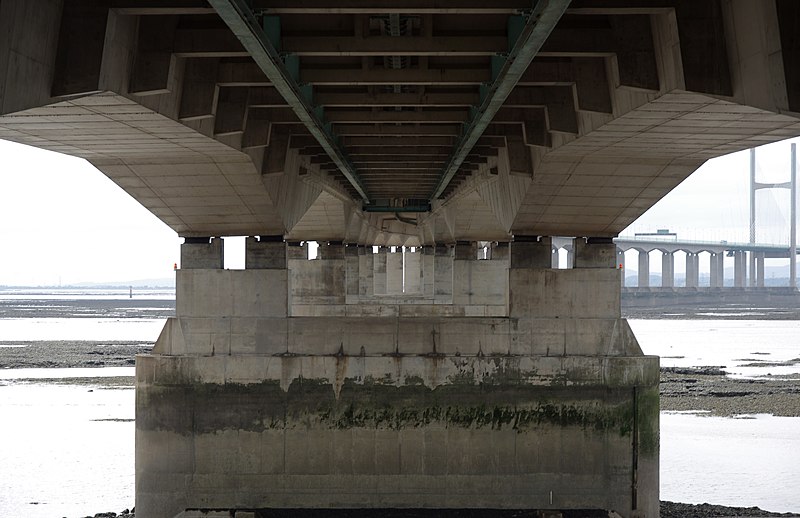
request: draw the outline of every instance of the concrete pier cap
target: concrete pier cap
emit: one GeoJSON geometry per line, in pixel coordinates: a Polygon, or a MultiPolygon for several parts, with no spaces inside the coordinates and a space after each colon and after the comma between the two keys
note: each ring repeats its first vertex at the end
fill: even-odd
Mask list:
{"type": "Polygon", "coordinates": [[[247,238],[245,270],[220,270],[221,239],[188,239],[182,247],[182,268],[177,271],[177,314],[167,322],[152,353],[137,357],[136,512],[146,517],[194,516],[192,512],[262,513],[280,509],[462,509],[467,508],[548,510],[591,509],[613,511],[624,517],[658,517],[658,358],[644,356],[619,309],[620,271],[615,268],[616,250],[609,239],[577,238],[574,243],[575,268],[552,269],[552,242],[549,236],[523,237],[490,246],[492,254],[481,260],[474,241],[422,248],[404,268],[406,282],[397,290],[383,253],[362,255],[367,248],[335,242],[321,243],[317,260],[309,261],[304,246],[273,235],[247,238]]]}

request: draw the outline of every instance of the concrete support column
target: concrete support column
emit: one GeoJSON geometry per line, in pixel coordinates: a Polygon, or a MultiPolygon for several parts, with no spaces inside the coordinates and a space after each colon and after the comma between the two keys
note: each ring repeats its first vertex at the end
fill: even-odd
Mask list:
{"type": "Polygon", "coordinates": [[[342,260],[344,257],[344,246],[342,242],[336,241],[330,242],[320,242],[318,246],[317,259],[322,260],[342,260]]]}
{"type": "Polygon", "coordinates": [[[308,260],[308,246],[307,242],[287,242],[287,260],[308,260]]]}
{"type": "Polygon", "coordinates": [[[620,275],[621,279],[621,287],[625,287],[625,282],[626,284],[625,277],[625,251],[617,247],[616,253],[617,251],[617,257],[616,261],[621,273],[620,275]]]}
{"type": "Polygon", "coordinates": [[[674,288],[674,253],[665,251],[662,250],[662,259],[661,286],[665,288],[674,288]]]}
{"type": "Polygon", "coordinates": [[[492,260],[497,261],[504,261],[508,263],[510,260],[510,254],[511,250],[510,243],[506,242],[499,242],[491,244],[491,256],[492,260]]]}
{"type": "Polygon", "coordinates": [[[435,246],[424,246],[421,251],[422,255],[421,259],[422,277],[422,290],[423,296],[427,299],[433,299],[435,291],[435,246]]]}
{"type": "Polygon", "coordinates": [[[373,265],[373,275],[374,295],[387,295],[387,263],[388,247],[379,247],[376,254],[373,255],[374,260],[373,265]]]}
{"type": "Polygon", "coordinates": [[[184,242],[181,246],[181,269],[222,269],[224,265],[223,239],[219,238],[207,237],[193,237],[191,238],[185,238],[184,242]]]}
{"type": "Polygon", "coordinates": [[[686,255],[686,288],[697,288],[699,285],[699,257],[697,253],[687,252],[686,255]]]}
{"type": "MultiPolygon", "coordinates": [[[[574,246],[575,268],[567,269],[553,269],[549,267],[550,237],[543,237],[536,241],[514,241],[511,245],[511,266],[509,271],[510,293],[509,317],[538,319],[545,318],[563,319],[570,322],[574,319],[620,319],[620,270],[615,268],[616,248],[611,240],[576,238],[574,246]]],[[[546,355],[555,353],[563,355],[564,351],[554,350],[548,340],[534,340],[531,344],[535,353],[546,355]]],[[[573,338],[570,334],[564,339],[568,342],[573,338]]],[[[595,354],[594,352],[584,351],[579,354],[595,354]]]]}
{"type": "Polygon", "coordinates": [[[746,253],[743,251],[734,251],[734,287],[740,288],[744,288],[746,285],[746,253]]]}
{"type": "Polygon", "coordinates": [[[403,255],[401,247],[394,247],[394,252],[390,249],[386,256],[386,293],[389,295],[399,295],[403,293],[403,255]]]}
{"type": "Polygon", "coordinates": [[[451,304],[453,299],[453,269],[454,251],[452,246],[438,245],[434,249],[434,303],[447,304],[451,304]]]}
{"type": "Polygon", "coordinates": [[[281,236],[261,236],[260,238],[252,237],[247,237],[245,245],[245,269],[286,269],[288,264],[287,257],[288,254],[287,245],[283,240],[281,236]]]}
{"type": "MultiPolygon", "coordinates": [[[[247,268],[243,270],[226,270],[218,268],[183,268],[177,272],[176,285],[176,317],[169,319],[159,339],[160,347],[153,350],[156,354],[193,355],[210,356],[227,355],[250,350],[251,343],[240,341],[240,334],[244,332],[240,320],[233,324],[231,318],[285,318],[291,314],[287,249],[286,243],[250,237],[246,241],[245,255],[247,268]]],[[[282,336],[279,327],[274,330],[276,340],[282,336]]],[[[190,248],[197,244],[190,243],[190,248]]]]}
{"type": "Polygon", "coordinates": [[[360,287],[360,260],[359,249],[364,248],[354,245],[349,245],[345,247],[345,298],[347,304],[357,303],[359,299],[360,287]]]}
{"type": "Polygon", "coordinates": [[[374,271],[375,267],[373,250],[371,246],[359,246],[358,249],[359,271],[359,296],[363,297],[374,295],[374,271]]]}
{"type": "Polygon", "coordinates": [[[510,263],[510,268],[552,268],[552,239],[548,236],[516,236],[514,241],[511,246],[510,263]]]}
{"type": "Polygon", "coordinates": [[[616,268],[616,247],[613,242],[612,238],[597,238],[591,237],[586,239],[576,238],[574,243],[575,249],[575,257],[574,268],[616,268]]]}
{"type": "MultiPolygon", "coordinates": [[[[289,262],[292,269],[291,288],[293,316],[330,315],[343,315],[345,305],[347,301],[347,274],[345,252],[345,246],[340,242],[319,242],[316,259],[312,260],[293,260],[289,262]]],[[[352,266],[356,266],[354,260],[352,266]]]]}
{"type": "Polygon", "coordinates": [[[724,284],[724,252],[718,252],[716,253],[711,253],[710,262],[710,286],[713,288],[722,288],[724,284]]]}
{"type": "Polygon", "coordinates": [[[551,247],[551,268],[556,269],[560,268],[559,267],[559,248],[557,248],[557,245],[553,244],[551,247]]]}
{"type": "Polygon", "coordinates": [[[463,241],[458,241],[454,248],[454,260],[477,260],[477,242],[463,241]]]}
{"type": "Polygon", "coordinates": [[[423,279],[422,276],[422,256],[421,249],[417,248],[412,252],[410,248],[407,248],[404,255],[403,269],[404,273],[404,293],[412,295],[418,295],[422,294],[423,279]]]}
{"type": "Polygon", "coordinates": [[[641,249],[637,249],[638,253],[638,287],[642,288],[645,287],[649,287],[649,280],[650,276],[649,267],[649,252],[641,249]]]}
{"type": "Polygon", "coordinates": [[[567,269],[575,268],[574,267],[574,245],[568,245],[564,247],[567,251],[567,261],[565,267],[567,269]]]}
{"type": "Polygon", "coordinates": [[[765,266],[765,252],[758,252],[754,253],[755,257],[756,269],[756,287],[765,287],[765,274],[764,270],[765,266]]]}
{"type": "MultiPolygon", "coordinates": [[[[749,272],[748,283],[747,283],[749,287],[755,287],[756,285],[757,274],[756,271],[756,256],[755,252],[751,251],[747,253],[748,258],[749,272]]],[[[751,239],[751,243],[753,242],[751,239]]]]}
{"type": "Polygon", "coordinates": [[[483,284],[487,279],[481,279],[480,274],[477,270],[478,256],[478,249],[477,242],[463,241],[458,241],[455,246],[453,252],[454,256],[453,267],[453,304],[460,305],[469,305],[474,303],[473,298],[478,299],[480,294],[485,289],[483,284]]]}

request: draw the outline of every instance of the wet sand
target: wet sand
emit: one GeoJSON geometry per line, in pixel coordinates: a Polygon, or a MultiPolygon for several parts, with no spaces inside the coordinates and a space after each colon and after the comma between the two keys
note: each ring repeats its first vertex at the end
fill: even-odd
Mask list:
{"type": "Polygon", "coordinates": [[[800,417],[800,384],[795,379],[768,375],[764,366],[765,374],[757,379],[741,379],[728,377],[716,367],[700,367],[696,368],[661,368],[661,411],[683,411],[706,412],[710,415],[728,417],[752,414],[771,414],[777,416],[800,417]]]}
{"type": "Polygon", "coordinates": [[[175,316],[175,301],[167,299],[154,299],[138,298],[134,297],[129,299],[90,299],[80,298],[63,300],[59,299],[0,299],[0,318],[159,318],[166,318],[175,316]]]}
{"type": "Polygon", "coordinates": [[[39,368],[114,367],[135,366],[135,354],[149,353],[154,343],[134,341],[0,341],[0,369],[39,368]]]}

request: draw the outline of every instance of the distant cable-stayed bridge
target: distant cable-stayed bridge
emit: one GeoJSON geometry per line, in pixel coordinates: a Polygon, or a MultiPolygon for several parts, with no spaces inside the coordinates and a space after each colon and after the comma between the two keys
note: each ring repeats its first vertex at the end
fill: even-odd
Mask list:
{"type": "MultiPolygon", "coordinates": [[[[625,268],[625,251],[634,250],[638,251],[638,288],[650,288],[650,252],[657,250],[662,252],[661,287],[675,288],[675,252],[685,252],[686,288],[699,288],[700,253],[708,253],[710,277],[709,288],[724,288],[724,257],[732,257],[734,265],[733,288],[765,287],[765,259],[786,258],[789,264],[789,287],[796,290],[796,257],[797,253],[796,236],[797,207],[796,170],[796,144],[791,144],[790,180],[783,182],[758,182],[756,176],[756,149],[750,149],[749,211],[749,242],[679,240],[677,234],[661,228],[656,233],[637,233],[633,238],[627,237],[615,238],[619,268],[625,268]],[[767,189],[786,189],[790,191],[789,229],[788,244],[757,243],[756,192],[767,189]]],[[[625,274],[621,283],[625,286],[625,274]]]]}

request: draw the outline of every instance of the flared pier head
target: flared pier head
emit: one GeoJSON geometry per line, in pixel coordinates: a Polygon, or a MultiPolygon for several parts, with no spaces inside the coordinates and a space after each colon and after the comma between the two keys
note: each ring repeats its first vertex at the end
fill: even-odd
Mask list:
{"type": "Polygon", "coordinates": [[[608,240],[576,240],[575,268],[552,270],[550,238],[493,245],[479,261],[475,243],[419,248],[405,253],[336,244],[323,245],[316,260],[307,260],[305,247],[249,238],[246,270],[221,270],[221,239],[183,244],[183,267],[177,273],[177,316],[168,321],[152,353],[136,358],[136,513],[146,517],[201,516],[207,509],[256,517],[259,510],[297,508],[555,509],[591,508],[613,511],[624,517],[658,516],[658,456],[659,450],[658,357],[644,356],[620,311],[620,270],[615,269],[615,246],[608,240]],[[395,261],[404,262],[407,292],[397,290],[395,261]]]}

